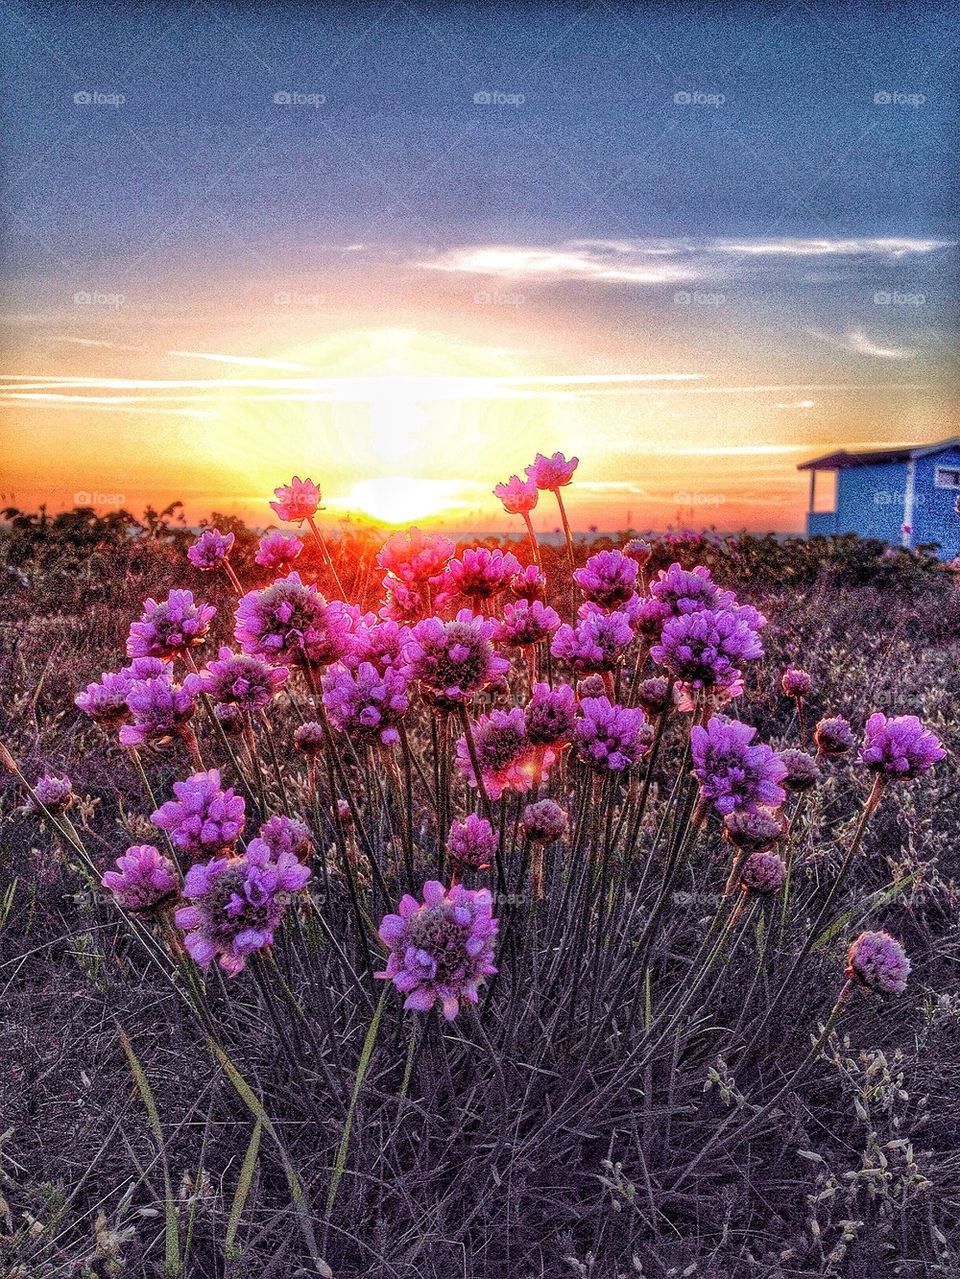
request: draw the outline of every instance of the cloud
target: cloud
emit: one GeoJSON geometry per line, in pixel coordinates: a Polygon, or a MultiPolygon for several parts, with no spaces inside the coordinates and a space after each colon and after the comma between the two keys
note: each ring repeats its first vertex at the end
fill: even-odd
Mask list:
{"type": "Polygon", "coordinates": [[[836,349],[887,361],[903,361],[915,358],[919,352],[914,348],[881,346],[870,339],[860,330],[854,330],[841,335],[836,335],[812,328],[806,331],[816,339],[836,349]]]}
{"type": "Polygon", "coordinates": [[[760,239],[585,239],[568,241],[555,245],[494,244],[457,247],[414,265],[430,270],[545,283],[568,281],[662,286],[684,281],[725,278],[735,274],[739,259],[774,265],[792,260],[877,258],[892,260],[954,248],[958,242],[916,237],[781,237],[760,239]]]}
{"type": "Polygon", "coordinates": [[[311,366],[300,363],[287,362],[270,358],[243,355],[185,351],[181,350],[171,350],[166,353],[172,357],[215,362],[225,364],[275,369],[279,371],[299,371],[310,372],[311,366]]]}

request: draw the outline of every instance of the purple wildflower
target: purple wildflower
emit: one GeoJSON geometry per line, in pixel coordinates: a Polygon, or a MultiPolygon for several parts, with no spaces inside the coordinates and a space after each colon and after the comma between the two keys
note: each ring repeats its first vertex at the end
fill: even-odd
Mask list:
{"type": "Polygon", "coordinates": [[[452,822],[448,836],[447,849],[454,863],[461,869],[483,870],[489,866],[495,855],[498,845],[497,834],[488,820],[472,813],[463,820],[452,822]]]}
{"type": "Polygon", "coordinates": [[[787,868],[783,859],[776,853],[769,851],[755,851],[747,857],[739,871],[739,877],[742,888],[747,891],[763,895],[775,894],[782,886],[787,876],[787,868]]]}
{"type": "Polygon", "coordinates": [[[639,570],[638,564],[618,550],[605,550],[591,556],[583,567],[573,572],[573,578],[587,599],[603,608],[615,608],[633,598],[639,570]]]}
{"type": "Polygon", "coordinates": [[[545,683],[535,683],[531,698],[524,710],[527,737],[532,744],[557,746],[571,741],[576,719],[577,700],[573,689],[568,685],[559,685],[554,688],[545,683]]]}
{"type": "Polygon", "coordinates": [[[210,661],[197,676],[192,677],[196,690],[207,695],[217,704],[235,704],[249,712],[262,710],[282,688],[288,676],[288,669],[282,666],[270,666],[260,658],[245,654],[237,654],[225,646],[219,649],[218,659],[210,661]]]}
{"type": "Polygon", "coordinates": [[[692,571],[683,569],[678,562],[673,562],[667,570],[660,570],[650,586],[650,593],[663,608],[665,617],[678,617],[706,609],[715,610],[732,606],[735,602],[734,592],[722,588],[713,581],[710,570],[703,566],[697,566],[692,571]]]}
{"type": "Polygon", "coordinates": [[[514,578],[511,584],[511,591],[516,598],[532,602],[536,600],[543,601],[546,596],[546,579],[541,569],[535,564],[529,564],[524,567],[514,578]]]}
{"type": "Polygon", "coordinates": [[[496,634],[497,641],[511,647],[526,647],[550,638],[561,626],[561,619],[554,609],[537,600],[530,601],[522,599],[514,603],[507,603],[503,610],[503,617],[496,634]]]}
{"type": "Polygon", "coordinates": [[[846,976],[848,980],[855,980],[868,989],[894,995],[901,994],[905,988],[911,965],[902,945],[889,934],[883,931],[866,931],[856,938],[849,948],[847,956],[846,976]]]}
{"type": "Polygon", "coordinates": [[[512,475],[508,481],[496,485],[493,490],[494,495],[500,500],[508,514],[516,514],[527,515],[537,504],[539,493],[538,486],[532,479],[522,480],[516,475],[512,475]]]}
{"type": "Polygon", "coordinates": [[[418,681],[426,695],[442,704],[461,704],[509,670],[509,663],[494,652],[491,642],[497,623],[473,615],[469,610],[461,610],[453,621],[445,622],[435,617],[426,619],[412,628],[404,648],[404,672],[411,681],[418,681]]]}
{"type": "Polygon", "coordinates": [[[870,770],[888,778],[913,778],[927,771],[946,756],[936,735],[924,728],[920,720],[914,715],[887,718],[883,713],[875,713],[867,720],[864,743],[859,756],[860,761],[870,770]]]}
{"type": "Polygon", "coordinates": [[[283,853],[291,854],[301,861],[307,861],[313,852],[313,838],[309,827],[303,821],[282,815],[273,816],[261,825],[258,836],[270,849],[273,860],[277,861],[283,853]]]}
{"type": "Polygon", "coordinates": [[[717,812],[724,815],[742,807],[754,812],[758,807],[779,807],[785,800],[785,792],[780,783],[788,771],[779,756],[766,744],[750,745],[757,731],[753,726],[717,714],[711,718],[706,727],[695,725],[691,731],[691,750],[695,773],[700,783],[701,799],[711,801],[717,812]]]}
{"type": "Polygon", "coordinates": [[[590,611],[581,616],[575,627],[568,624],[561,625],[552,641],[551,652],[553,656],[570,664],[577,675],[614,670],[633,639],[633,632],[626,617],[620,612],[605,614],[590,611]]]}
{"type": "Polygon", "coordinates": [[[493,955],[498,922],[492,917],[492,898],[488,889],[470,890],[458,885],[447,890],[437,880],[424,883],[422,904],[406,893],[401,899],[397,914],[388,914],[382,920],[378,935],[390,951],[386,968],[375,976],[391,981],[405,997],[404,1008],[428,1013],[438,1000],[445,1018],[452,1021],[460,1010],[460,1001],[477,1004],[479,983],[496,972],[493,955]]]}
{"type": "Polygon", "coordinates": [[[388,537],[377,557],[378,566],[408,586],[422,585],[441,572],[456,549],[453,542],[441,536],[424,533],[418,527],[412,527],[404,532],[397,532],[388,537]]]}
{"type": "Polygon", "coordinates": [[[398,624],[412,623],[422,619],[427,610],[420,589],[388,574],[383,579],[385,594],[384,602],[379,611],[379,616],[386,621],[398,624]]]}
{"type": "Polygon", "coordinates": [[[852,750],[855,744],[854,737],[849,723],[845,718],[837,716],[822,719],[817,723],[814,733],[814,739],[820,755],[828,757],[840,756],[852,750]]]}
{"type": "Polygon", "coordinates": [[[642,539],[632,539],[623,547],[624,553],[638,564],[639,568],[643,568],[649,561],[652,556],[652,548],[649,543],[642,539]]]}
{"type": "Polygon", "coordinates": [[[101,885],[110,891],[122,909],[138,915],[152,914],[174,900],[178,887],[178,874],[173,862],[151,844],[132,846],[116,860],[117,870],[107,870],[101,878],[101,885]]]}
{"type": "Polygon", "coordinates": [[[67,776],[59,777],[52,775],[43,775],[34,783],[32,796],[28,805],[38,813],[45,810],[55,816],[65,812],[75,801],[71,780],[67,776]]]}
{"type": "Polygon", "coordinates": [[[131,625],[126,645],[126,652],[131,658],[152,657],[168,660],[201,643],[207,634],[210,622],[216,611],[212,605],[195,604],[192,590],[170,590],[165,601],[159,603],[151,598],[146,599],[140,620],[131,625]]]}
{"type": "Polygon", "coordinates": [[[739,808],[728,813],[724,818],[724,836],[737,848],[755,852],[766,851],[783,838],[786,830],[784,821],[774,812],[761,808],[754,810],[739,808]]]}
{"type": "Polygon", "coordinates": [[[323,679],[323,702],[335,727],[361,740],[379,740],[386,744],[400,740],[399,727],[409,707],[408,680],[400,670],[391,667],[381,674],[373,664],[364,661],[353,671],[341,662],[329,667],[323,679]]]}
{"type": "Polygon", "coordinates": [[[786,790],[797,793],[812,789],[820,781],[820,770],[814,757],[801,750],[790,749],[780,752],[780,758],[787,770],[783,780],[783,785],[786,790]]]}
{"type": "Polygon", "coordinates": [[[613,704],[607,697],[585,698],[580,704],[581,716],[575,725],[575,747],[578,758],[590,767],[602,771],[619,772],[634,766],[651,746],[652,735],[642,710],[613,704]]]}
{"type": "Polygon", "coordinates": [[[566,831],[568,818],[564,809],[553,800],[545,799],[525,806],[521,815],[521,826],[527,839],[532,842],[546,844],[561,838],[566,831]]]}
{"type": "MultiPolygon", "coordinates": [[[[507,788],[523,794],[548,771],[557,756],[549,747],[533,747],[526,736],[524,711],[517,706],[508,711],[496,710],[481,717],[472,728],[475,749],[485,791],[491,799],[498,799],[507,788]]],[[[478,786],[466,736],[462,736],[457,740],[456,757],[458,768],[471,785],[478,786]]]]}
{"type": "Polygon", "coordinates": [[[393,620],[378,621],[371,613],[361,618],[355,631],[352,649],[343,660],[347,665],[355,668],[363,662],[370,662],[382,673],[391,668],[399,668],[402,664],[403,648],[409,633],[409,628],[393,620]]]}
{"type": "Polygon", "coordinates": [[[796,700],[801,700],[807,697],[811,691],[812,683],[811,677],[806,671],[799,668],[788,667],[783,673],[781,679],[781,686],[785,695],[796,700]]]}
{"type": "Polygon", "coordinates": [[[308,721],[299,726],[294,732],[294,743],[297,749],[308,755],[319,753],[324,748],[325,740],[325,735],[322,725],[315,721],[308,721]]]}
{"type": "Polygon", "coordinates": [[[488,599],[504,592],[520,569],[519,561],[512,553],[497,549],[491,550],[484,547],[466,549],[460,558],[450,560],[445,569],[446,584],[453,591],[469,598],[488,599]]]}
{"type": "Polygon", "coordinates": [[[268,503],[281,521],[302,523],[304,519],[311,520],[319,507],[321,495],[319,489],[309,478],[302,480],[295,475],[289,484],[275,488],[276,501],[268,503]]]}
{"type": "Polygon", "coordinates": [[[77,707],[90,718],[107,728],[119,726],[129,717],[127,698],[132,682],[131,676],[124,672],[104,672],[101,677],[101,681],[89,683],[85,691],[78,694],[74,700],[77,707]]]}
{"type": "Polygon", "coordinates": [[[217,528],[208,528],[203,530],[197,539],[187,550],[187,557],[196,568],[202,571],[212,571],[222,566],[229,556],[235,541],[235,536],[232,532],[224,535],[217,528]]]}
{"type": "Polygon", "coordinates": [[[129,748],[138,748],[150,743],[159,743],[176,736],[186,737],[191,731],[188,722],[194,713],[195,697],[190,687],[175,685],[166,672],[150,678],[134,680],[131,684],[127,699],[131,722],[121,726],[119,733],[120,744],[129,748]]]}
{"type": "Polygon", "coordinates": [[[636,702],[650,718],[654,718],[672,709],[674,702],[669,680],[665,677],[655,676],[641,681],[636,691],[636,702]]]}
{"type": "Polygon", "coordinates": [[[314,586],[304,584],[295,570],[263,590],[249,592],[240,599],[236,612],[235,639],[245,653],[277,664],[286,660],[305,666],[324,665],[342,658],[350,650],[352,633],[356,620],[356,611],[340,601],[327,602],[314,586]]]}
{"type": "Polygon", "coordinates": [[[175,924],[184,932],[186,949],[196,963],[205,968],[217,957],[223,971],[232,975],[242,971],[250,954],[271,945],[291,896],[303,888],[311,876],[310,869],[301,864],[292,853],[284,852],[275,860],[265,840],[254,839],[242,857],[219,858],[192,866],[186,876],[182,896],[191,902],[175,912],[175,924]]]}
{"type": "Polygon", "coordinates": [[[256,563],[273,571],[279,571],[287,568],[296,560],[303,550],[304,543],[294,534],[286,534],[278,530],[274,530],[267,533],[260,539],[255,557],[256,563]]]}
{"type": "Polygon", "coordinates": [[[151,815],[151,822],[160,829],[167,831],[174,848],[192,857],[208,857],[232,848],[240,837],[245,825],[245,800],[231,788],[222,790],[219,770],[212,769],[206,772],[199,772],[182,781],[174,783],[173,788],[176,799],[165,803],[151,815]]]}
{"type": "Polygon", "coordinates": [[[528,479],[534,483],[538,489],[556,492],[559,488],[571,484],[572,476],[578,465],[578,458],[566,459],[563,453],[557,452],[549,457],[537,452],[534,462],[524,468],[528,479]]]}
{"type": "Polygon", "coordinates": [[[717,685],[724,687],[737,682],[742,674],[737,664],[763,656],[763,649],[758,635],[738,613],[731,610],[705,610],[673,617],[664,624],[659,643],[654,644],[651,649],[652,658],[686,684],[695,689],[717,685]]]}

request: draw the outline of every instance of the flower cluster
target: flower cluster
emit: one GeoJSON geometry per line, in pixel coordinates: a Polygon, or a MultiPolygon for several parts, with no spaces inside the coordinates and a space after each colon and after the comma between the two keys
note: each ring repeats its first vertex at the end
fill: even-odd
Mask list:
{"type": "Polygon", "coordinates": [[[458,884],[448,890],[436,880],[424,883],[422,904],[408,894],[401,899],[397,914],[386,914],[380,924],[379,937],[389,951],[386,968],[375,976],[391,981],[405,997],[404,1008],[428,1013],[439,1001],[444,1018],[451,1021],[459,1014],[461,1001],[477,1004],[480,982],[497,972],[493,956],[498,923],[492,916],[492,898],[488,889],[470,890],[458,884]]]}
{"type": "Polygon", "coordinates": [[[240,857],[219,858],[192,866],[185,877],[182,895],[188,903],[175,911],[175,923],[183,932],[186,949],[196,963],[205,968],[216,958],[224,971],[231,975],[242,971],[250,955],[271,945],[291,896],[304,887],[311,877],[311,870],[300,863],[293,853],[283,852],[275,858],[265,840],[255,838],[240,857]]]}
{"type": "Polygon", "coordinates": [[[580,715],[575,724],[574,743],[577,757],[588,766],[599,771],[621,772],[635,765],[648,750],[652,742],[652,733],[642,710],[616,705],[604,696],[583,699],[580,704],[580,715]]]}
{"type": "Polygon", "coordinates": [[[151,820],[158,828],[167,832],[175,848],[193,858],[211,856],[233,847],[242,833],[245,825],[245,800],[231,788],[222,789],[219,770],[212,769],[206,772],[197,773],[182,781],[174,783],[173,788],[176,799],[165,803],[151,815],[151,820]]]}
{"type": "Polygon", "coordinates": [[[385,744],[399,741],[399,728],[409,707],[408,679],[398,668],[388,667],[381,673],[371,662],[361,662],[354,670],[341,662],[329,667],[323,679],[323,702],[335,727],[360,740],[378,740],[385,744]]]}
{"type": "Polygon", "coordinates": [[[633,640],[633,632],[626,616],[621,612],[604,613],[597,611],[582,612],[576,625],[564,624],[559,627],[551,645],[552,656],[568,663],[577,675],[595,672],[612,672],[620,662],[633,640]]]}
{"type": "Polygon", "coordinates": [[[495,653],[491,640],[497,629],[497,623],[473,615],[469,610],[461,610],[454,620],[447,622],[435,617],[425,619],[412,628],[403,651],[403,670],[409,680],[418,682],[423,692],[442,706],[460,705],[509,670],[509,662],[495,653]]]}
{"type": "Polygon", "coordinates": [[[204,641],[216,609],[211,605],[195,604],[192,591],[175,589],[169,592],[166,600],[159,602],[151,598],[146,599],[140,620],[131,624],[126,646],[127,655],[133,658],[154,657],[167,661],[204,641]]]}
{"type": "Polygon", "coordinates": [[[325,665],[343,658],[351,647],[356,611],[340,601],[327,602],[313,585],[304,584],[294,570],[287,577],[279,579],[263,590],[249,592],[240,599],[236,612],[235,639],[245,653],[278,664],[286,661],[306,667],[325,665]]]}
{"type": "Polygon", "coordinates": [[[519,561],[512,553],[480,547],[465,550],[460,558],[450,560],[446,567],[443,583],[436,581],[435,585],[444,587],[451,592],[475,600],[491,599],[506,590],[520,569],[519,561]]]}
{"type": "Polygon", "coordinates": [[[173,862],[152,845],[137,845],[131,847],[116,860],[116,870],[109,870],[102,875],[101,885],[110,891],[120,906],[133,914],[146,915],[160,910],[175,899],[179,886],[179,877],[173,862]]]}
{"type": "Polygon", "coordinates": [[[496,632],[497,641],[509,647],[525,648],[548,639],[558,631],[562,621],[554,609],[537,600],[520,599],[503,607],[503,619],[496,632]]]}
{"type": "Polygon", "coordinates": [[[320,490],[310,479],[302,479],[295,475],[289,484],[275,488],[275,500],[268,503],[281,521],[302,523],[315,515],[320,503],[320,490]]]}
{"type": "Polygon", "coordinates": [[[261,711],[284,686],[289,673],[286,667],[269,665],[260,658],[243,653],[235,654],[227,647],[220,647],[217,659],[209,662],[197,676],[188,677],[186,683],[207,696],[216,704],[233,704],[248,712],[261,711]]]}
{"type": "Polygon", "coordinates": [[[936,763],[945,758],[945,752],[935,734],[924,728],[920,720],[914,715],[887,718],[883,713],[874,713],[867,721],[863,746],[860,752],[860,760],[869,770],[887,778],[913,778],[927,771],[936,763]]]}
{"type": "Polygon", "coordinates": [[[603,608],[612,609],[624,604],[634,596],[639,571],[639,567],[636,561],[626,556],[620,550],[604,550],[590,557],[584,567],[573,572],[573,578],[583,593],[586,599],[603,608]]]}
{"type": "Polygon", "coordinates": [[[447,849],[455,865],[462,869],[483,870],[491,864],[497,850],[498,842],[497,834],[488,820],[472,813],[460,821],[454,821],[451,825],[447,842],[447,849]]]}
{"type": "Polygon", "coordinates": [[[204,530],[196,540],[187,550],[187,557],[194,566],[202,571],[212,571],[222,566],[229,556],[235,541],[235,535],[231,533],[223,534],[216,528],[209,528],[204,530]]]}
{"type": "Polygon", "coordinates": [[[165,668],[161,673],[131,681],[127,697],[129,721],[120,727],[119,738],[121,745],[130,748],[137,748],[186,735],[189,730],[189,722],[195,710],[195,694],[192,687],[175,685],[165,668]]]}
{"type": "Polygon", "coordinates": [[[785,791],[780,784],[788,770],[778,755],[767,745],[753,742],[757,729],[744,723],[718,715],[711,718],[706,727],[694,726],[691,732],[691,752],[695,774],[700,784],[700,798],[711,803],[718,813],[724,815],[742,807],[753,812],[759,807],[779,807],[785,800],[785,791]]]}
{"type": "Polygon", "coordinates": [[[885,994],[899,995],[905,988],[911,965],[901,944],[888,933],[881,931],[867,931],[857,937],[848,950],[846,973],[848,979],[856,981],[866,988],[885,994]]]}
{"type": "MultiPolygon", "coordinates": [[[[533,746],[527,737],[524,710],[513,706],[509,711],[495,710],[481,717],[471,729],[481,780],[489,798],[498,800],[507,788],[523,794],[545,776],[557,756],[549,746],[533,746]]],[[[458,768],[471,785],[478,786],[467,736],[458,738],[456,751],[458,768]]]]}
{"type": "Polygon", "coordinates": [[[255,558],[257,564],[277,572],[288,567],[301,555],[304,544],[298,537],[292,534],[285,534],[278,530],[273,530],[264,535],[259,542],[255,558]]]}

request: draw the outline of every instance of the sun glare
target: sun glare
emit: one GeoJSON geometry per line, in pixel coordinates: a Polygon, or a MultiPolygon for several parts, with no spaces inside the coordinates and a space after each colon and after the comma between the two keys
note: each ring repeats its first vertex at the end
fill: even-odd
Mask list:
{"type": "Polygon", "coordinates": [[[378,523],[388,525],[406,525],[414,521],[432,518],[466,509],[461,485],[455,481],[417,479],[407,476],[391,476],[357,482],[352,487],[343,502],[343,509],[366,516],[378,523]]]}

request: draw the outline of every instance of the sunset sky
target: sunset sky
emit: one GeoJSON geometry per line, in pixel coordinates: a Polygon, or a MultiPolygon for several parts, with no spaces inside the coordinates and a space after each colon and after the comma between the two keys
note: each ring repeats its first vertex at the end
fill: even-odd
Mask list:
{"type": "Polygon", "coordinates": [[[11,5],[0,22],[8,91],[3,103],[4,355],[1,503],[142,507],[182,497],[192,520],[217,509],[266,524],[270,491],[296,471],[322,485],[329,520],[348,516],[489,530],[511,527],[489,490],[542,449],[581,456],[569,504],[576,526],[800,529],[808,486],[796,463],[833,449],[927,442],[955,434],[958,225],[949,194],[956,180],[956,26],[946,5],[664,6],[432,6],[399,2],[371,6],[11,5]]]}

